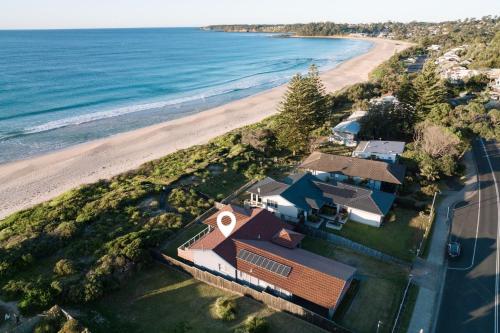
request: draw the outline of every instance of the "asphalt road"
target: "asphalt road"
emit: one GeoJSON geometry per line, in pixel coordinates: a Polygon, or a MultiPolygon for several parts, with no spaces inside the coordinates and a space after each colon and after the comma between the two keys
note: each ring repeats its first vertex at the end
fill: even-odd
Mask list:
{"type": "Polygon", "coordinates": [[[473,149],[478,168],[480,190],[470,199],[457,205],[453,215],[451,231],[450,236],[451,240],[458,240],[462,245],[462,255],[458,258],[448,260],[448,266],[438,319],[436,327],[436,333],[459,332],[469,333],[498,332],[499,327],[498,308],[500,256],[500,248],[499,235],[498,196],[496,187],[500,178],[500,145],[494,142],[484,142],[484,147],[479,140],[474,143],[473,149]],[[491,163],[491,169],[488,160],[487,154],[491,163]],[[493,181],[496,176],[497,184],[493,181]]]}

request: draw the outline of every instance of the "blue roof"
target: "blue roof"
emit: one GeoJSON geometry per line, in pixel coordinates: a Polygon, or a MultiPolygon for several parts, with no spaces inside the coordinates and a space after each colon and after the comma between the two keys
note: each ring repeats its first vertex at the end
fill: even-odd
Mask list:
{"type": "Polygon", "coordinates": [[[395,199],[395,195],[390,193],[374,190],[339,182],[335,183],[326,183],[321,181],[316,177],[309,173],[293,174],[283,181],[290,186],[286,190],[281,193],[281,196],[296,206],[306,211],[310,208],[319,209],[325,204],[338,204],[370,212],[381,215],[386,215],[390,210],[395,199]]]}
{"type": "Polygon", "coordinates": [[[355,120],[348,120],[340,123],[333,128],[333,132],[354,134],[355,135],[359,133],[361,127],[359,122],[355,120]]]}
{"type": "Polygon", "coordinates": [[[308,211],[311,203],[320,207],[328,202],[332,202],[331,199],[325,198],[322,192],[318,187],[314,185],[313,181],[319,181],[319,179],[309,173],[300,173],[289,176],[283,181],[290,185],[285,191],[281,193],[281,196],[298,207],[304,210],[308,211]]]}

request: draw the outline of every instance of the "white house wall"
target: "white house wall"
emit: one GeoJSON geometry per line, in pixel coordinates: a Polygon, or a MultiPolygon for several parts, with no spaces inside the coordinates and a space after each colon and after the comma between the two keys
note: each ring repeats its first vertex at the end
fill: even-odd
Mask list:
{"type": "Polygon", "coordinates": [[[211,250],[192,250],[193,254],[194,264],[205,268],[208,270],[216,272],[223,275],[229,276],[232,278],[236,278],[236,269],[230,264],[221,257],[211,250]]]}
{"type": "Polygon", "coordinates": [[[372,226],[379,227],[382,221],[383,217],[384,216],[380,215],[348,207],[347,209],[350,214],[349,213],[349,218],[354,221],[372,226]]]}
{"type": "Polygon", "coordinates": [[[267,200],[271,200],[278,203],[278,207],[277,209],[272,207],[267,206],[267,210],[268,210],[278,215],[282,214],[289,217],[293,218],[297,218],[299,210],[294,205],[284,198],[278,195],[273,195],[275,196],[267,196],[263,197],[263,202],[267,203],[267,200]]]}
{"type": "Polygon", "coordinates": [[[239,280],[244,281],[250,284],[264,289],[268,288],[274,290],[278,292],[283,296],[288,297],[292,296],[292,293],[289,292],[276,286],[266,282],[266,281],[259,279],[247,273],[240,271],[238,271],[238,278],[239,280]]]}
{"type": "Polygon", "coordinates": [[[374,156],[378,159],[395,162],[397,155],[397,154],[378,153],[358,152],[353,152],[353,156],[355,157],[367,159],[372,158],[370,157],[374,156]]]}

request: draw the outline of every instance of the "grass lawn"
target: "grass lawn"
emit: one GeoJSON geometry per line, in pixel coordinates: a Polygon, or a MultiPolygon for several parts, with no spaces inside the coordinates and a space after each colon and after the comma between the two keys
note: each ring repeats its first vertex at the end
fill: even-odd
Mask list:
{"type": "Polygon", "coordinates": [[[428,216],[420,216],[419,212],[409,209],[399,208],[395,208],[389,218],[382,227],[378,228],[369,226],[349,220],[340,231],[325,229],[326,230],[367,246],[401,259],[410,261],[414,258],[416,251],[424,232],[425,228],[429,222],[428,216]]]}
{"type": "Polygon", "coordinates": [[[411,319],[419,291],[419,287],[415,284],[411,284],[408,291],[406,303],[401,314],[399,326],[397,332],[407,332],[411,319]]]}
{"type": "Polygon", "coordinates": [[[397,265],[385,263],[334,245],[326,241],[310,237],[306,237],[302,243],[302,248],[350,265],[357,269],[355,278],[359,280],[359,288],[351,302],[349,307],[342,316],[341,318],[333,318],[341,325],[355,332],[364,333],[371,333],[377,331],[377,326],[379,319],[382,323],[378,332],[390,332],[406,285],[406,280],[408,272],[404,269],[397,265]]]}
{"type": "Polygon", "coordinates": [[[281,312],[277,312],[251,299],[229,293],[200,282],[181,272],[160,265],[156,265],[151,268],[137,274],[127,282],[125,286],[118,291],[110,294],[98,302],[81,309],[79,319],[93,332],[119,333],[146,332],[232,332],[237,327],[250,315],[265,317],[270,325],[269,332],[285,332],[296,333],[303,332],[320,333],[324,331],[302,320],[281,312]],[[235,320],[227,322],[214,319],[211,313],[211,307],[217,298],[223,296],[228,296],[237,300],[237,314],[235,320]]]}

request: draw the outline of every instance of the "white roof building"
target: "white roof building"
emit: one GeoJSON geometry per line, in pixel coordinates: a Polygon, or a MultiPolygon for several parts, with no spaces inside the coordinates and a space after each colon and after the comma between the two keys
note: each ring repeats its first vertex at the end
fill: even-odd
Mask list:
{"type": "Polygon", "coordinates": [[[398,157],[403,153],[405,146],[405,142],[397,141],[373,140],[369,141],[361,141],[353,152],[352,157],[375,159],[383,160],[391,162],[396,162],[398,157]]]}

